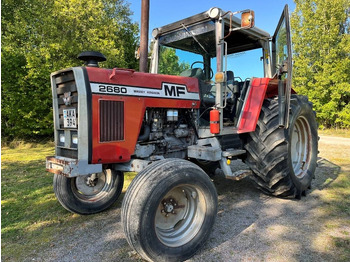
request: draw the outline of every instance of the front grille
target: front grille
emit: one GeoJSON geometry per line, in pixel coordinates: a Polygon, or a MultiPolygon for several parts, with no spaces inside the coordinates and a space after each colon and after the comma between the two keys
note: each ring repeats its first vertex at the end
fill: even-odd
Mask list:
{"type": "Polygon", "coordinates": [[[78,96],[77,89],[74,77],[73,71],[68,71],[59,74],[55,76],[56,86],[56,91],[58,100],[59,114],[59,124],[60,128],[64,129],[63,110],[63,109],[68,108],[74,108],[76,109],[76,113],[77,121],[78,123],[78,96]],[[70,103],[71,104],[66,105],[64,101],[64,99],[65,93],[72,97],[70,103]]]}
{"type": "Polygon", "coordinates": [[[76,150],[72,150],[68,148],[60,148],[60,154],[58,155],[63,156],[68,158],[77,159],[78,159],[78,151],[76,150]]]}
{"type": "Polygon", "coordinates": [[[78,93],[73,71],[69,70],[70,71],[65,71],[53,76],[56,90],[57,108],[54,108],[55,113],[58,117],[57,121],[59,122],[58,125],[56,147],[57,145],[57,155],[75,159],[78,159],[78,154],[77,145],[72,143],[72,135],[77,134],[78,124],[78,93]],[[76,118],[76,127],[72,128],[64,127],[64,122],[63,109],[70,109],[75,108],[76,118]],[[60,141],[60,135],[65,137],[64,141],[60,141]],[[64,101],[64,99],[69,100],[69,103],[64,101]]]}
{"type": "Polygon", "coordinates": [[[117,141],[124,140],[124,102],[120,101],[100,100],[100,142],[104,142],[117,141]]]}

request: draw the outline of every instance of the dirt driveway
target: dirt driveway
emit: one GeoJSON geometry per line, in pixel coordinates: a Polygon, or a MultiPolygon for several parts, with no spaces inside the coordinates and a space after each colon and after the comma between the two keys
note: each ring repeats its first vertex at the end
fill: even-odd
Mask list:
{"type": "MultiPolygon", "coordinates": [[[[255,189],[247,178],[239,182],[227,180],[222,177],[214,177],[219,197],[218,215],[214,229],[209,240],[203,249],[189,261],[331,261],[347,260],[334,246],[331,242],[334,236],[343,236],[349,241],[350,229],[347,223],[342,226],[336,225],[337,218],[329,215],[324,211],[327,204],[322,197],[322,191],[339,176],[340,167],[323,158],[330,146],[339,145],[333,154],[348,155],[350,160],[350,139],[327,137],[322,137],[320,141],[320,156],[313,186],[308,195],[300,200],[285,200],[267,196],[255,189]]],[[[141,259],[128,245],[121,226],[120,208],[121,204],[120,200],[113,208],[97,216],[92,217],[87,216],[85,222],[67,230],[65,234],[56,237],[49,250],[38,253],[36,257],[28,257],[28,261],[136,261],[141,259]]]]}

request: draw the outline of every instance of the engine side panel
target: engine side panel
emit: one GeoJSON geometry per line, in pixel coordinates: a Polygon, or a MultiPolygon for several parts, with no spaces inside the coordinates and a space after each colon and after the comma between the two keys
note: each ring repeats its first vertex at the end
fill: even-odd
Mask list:
{"type": "MultiPolygon", "coordinates": [[[[130,160],[135,148],[142,124],[146,108],[167,108],[172,109],[189,108],[199,108],[200,103],[199,96],[198,80],[193,78],[152,74],[136,72],[132,70],[114,70],[95,68],[87,68],[90,83],[92,91],[92,144],[93,150],[92,159],[92,163],[109,163],[126,162],[130,160]],[[106,119],[102,122],[106,125],[113,121],[116,113],[112,113],[106,116],[101,116],[101,105],[105,101],[113,101],[123,112],[123,116],[119,117],[118,121],[122,121],[122,126],[123,130],[118,131],[122,133],[115,136],[120,138],[118,141],[107,141],[101,142],[101,132],[104,132],[105,127],[101,127],[101,117],[106,119]]],[[[120,129],[120,126],[115,128],[106,126],[112,133],[114,129],[120,129]]]]}

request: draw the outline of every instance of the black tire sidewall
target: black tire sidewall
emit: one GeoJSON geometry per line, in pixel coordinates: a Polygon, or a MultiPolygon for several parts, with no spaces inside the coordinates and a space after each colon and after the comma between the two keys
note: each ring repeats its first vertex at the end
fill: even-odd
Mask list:
{"type": "MultiPolygon", "coordinates": [[[[167,176],[162,178],[155,183],[150,183],[146,185],[142,193],[138,194],[137,205],[132,208],[140,208],[138,228],[140,240],[139,240],[142,250],[146,253],[148,257],[157,261],[182,261],[194,255],[208,238],[212,227],[215,221],[217,209],[217,196],[215,188],[206,174],[201,170],[197,168],[186,167],[179,170],[176,166],[168,169],[167,176]],[[162,243],[157,236],[155,226],[155,216],[160,202],[170,190],[181,185],[192,185],[200,189],[207,204],[207,212],[200,230],[194,238],[189,242],[179,247],[170,247],[162,243]]],[[[128,218],[133,220],[133,217],[128,218]]]]}
{"type": "Polygon", "coordinates": [[[54,189],[56,196],[63,207],[64,207],[71,212],[81,214],[92,214],[100,212],[108,208],[117,200],[121,193],[123,186],[124,179],[122,173],[114,170],[109,169],[105,171],[111,172],[111,179],[110,183],[112,184],[111,190],[102,198],[96,201],[91,201],[85,200],[77,196],[77,193],[72,190],[74,186],[76,178],[69,178],[59,175],[55,175],[54,180],[54,189]]]}
{"type": "Polygon", "coordinates": [[[318,146],[317,145],[317,124],[315,118],[314,113],[311,107],[308,102],[305,102],[299,99],[296,99],[297,103],[291,103],[292,107],[290,117],[290,122],[288,130],[285,131],[288,132],[288,142],[290,146],[291,144],[292,132],[294,128],[296,122],[299,117],[304,117],[307,121],[309,125],[311,133],[310,138],[310,163],[308,167],[307,172],[301,179],[297,177],[294,172],[292,160],[291,146],[288,147],[288,165],[290,172],[290,176],[296,188],[302,191],[306,190],[310,185],[313,178],[316,167],[317,155],[318,146]]]}

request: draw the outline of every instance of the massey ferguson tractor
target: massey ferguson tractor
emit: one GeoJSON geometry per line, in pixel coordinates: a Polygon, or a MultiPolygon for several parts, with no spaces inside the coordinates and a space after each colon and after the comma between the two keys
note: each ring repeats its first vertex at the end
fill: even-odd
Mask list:
{"type": "Polygon", "coordinates": [[[273,36],[254,26],[254,12],[250,10],[234,12],[213,8],[207,11],[153,30],[153,48],[149,74],[129,69],[116,68],[110,69],[100,68],[97,63],[106,59],[100,52],[84,52],[77,57],[86,62],[85,66],[69,68],[51,74],[54,114],[55,156],[47,157],[46,167],[48,171],[54,173],[54,191],[58,200],[66,210],[80,214],[93,214],[109,208],[120,196],[123,186],[123,172],[138,172],[129,186],[123,199],[121,217],[125,234],[129,244],[145,259],[151,261],[180,261],[190,258],[203,246],[213,227],[217,211],[217,193],[210,176],[216,172],[220,172],[230,179],[238,180],[248,175],[258,188],[267,194],[285,198],[299,198],[306,193],[314,176],[318,149],[317,125],[311,104],[306,97],[297,94],[291,87],[292,59],[288,9],[286,5],[273,36]],[[264,77],[243,79],[229,68],[228,57],[255,49],[261,50],[259,58],[263,67],[264,77]],[[165,47],[189,53],[202,59],[193,62],[190,67],[179,75],[163,75],[159,69],[161,52],[165,47]],[[232,171],[230,164],[240,158],[251,171],[232,171]]]}

